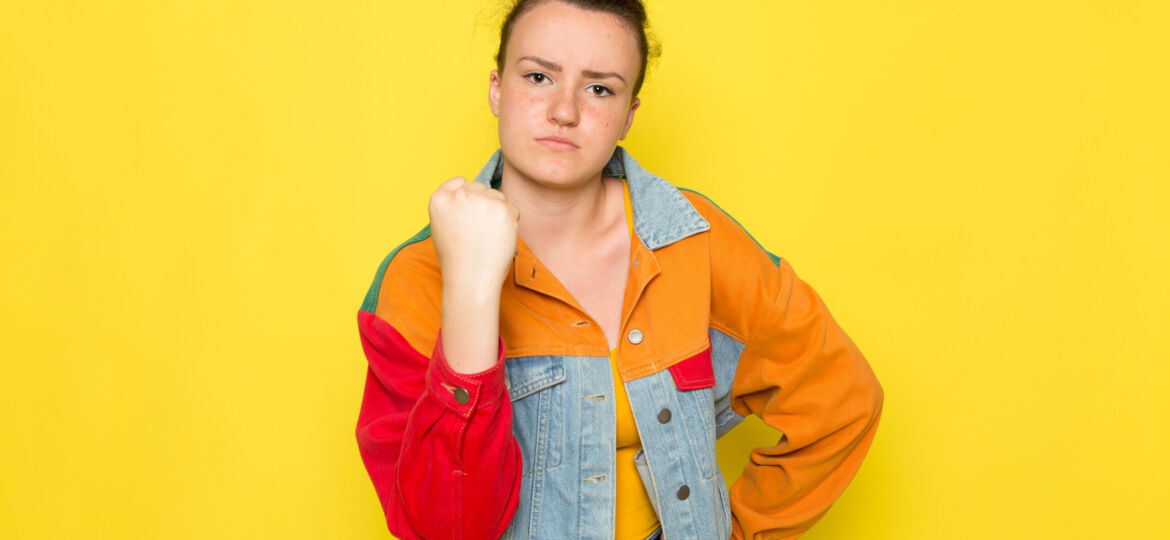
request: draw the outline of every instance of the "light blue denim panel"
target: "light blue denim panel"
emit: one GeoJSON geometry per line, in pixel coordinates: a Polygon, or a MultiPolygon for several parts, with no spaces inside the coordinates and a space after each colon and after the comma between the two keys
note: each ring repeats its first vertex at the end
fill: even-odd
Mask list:
{"type": "Polygon", "coordinates": [[[677,410],[672,410],[672,423],[681,420],[686,429],[689,445],[704,479],[712,478],[718,468],[715,452],[715,428],[713,402],[713,393],[711,387],[693,390],[677,392],[677,410]]]}
{"type": "MultiPolygon", "coordinates": [[[[503,538],[559,538],[564,537],[612,539],[614,527],[615,486],[613,477],[616,458],[614,381],[608,357],[543,356],[507,359],[507,368],[514,415],[513,428],[525,459],[519,506],[503,538]]],[[[730,509],[725,483],[713,453],[715,432],[713,392],[714,388],[679,392],[668,370],[629,382],[626,387],[644,445],[639,468],[650,480],[644,482],[669,538],[725,538],[731,535],[730,509]],[[658,412],[665,408],[672,410],[672,420],[664,424],[658,421],[658,412]],[[678,500],[678,488],[686,484],[691,492],[686,500],[678,500]]]]}
{"type": "Polygon", "coordinates": [[[561,395],[565,390],[559,386],[566,380],[565,362],[559,357],[528,357],[506,359],[506,369],[510,397],[512,401],[514,432],[522,451],[524,476],[560,465],[565,445],[564,400],[561,395]]]}
{"type": "Polygon", "coordinates": [[[729,508],[726,501],[724,480],[716,464],[714,452],[714,424],[712,392],[710,388],[687,391],[678,390],[669,371],[666,370],[625,383],[643,445],[645,465],[649,472],[653,492],[651,498],[657,509],[667,538],[707,538],[730,537],[729,508]],[[658,419],[659,412],[664,409],[671,410],[671,419],[663,424],[658,419]],[[679,500],[679,489],[685,485],[690,492],[686,499],[679,500]]]}
{"type": "Polygon", "coordinates": [[[574,534],[542,536],[540,538],[575,538],[608,540],[613,538],[615,526],[616,500],[616,405],[614,399],[615,384],[611,363],[608,357],[583,357],[578,364],[579,385],[576,405],[579,409],[581,422],[578,437],[572,441],[580,447],[580,453],[577,457],[578,470],[576,479],[567,477],[560,479],[566,487],[575,483],[579,486],[577,501],[564,501],[564,506],[573,508],[579,513],[574,534]]]}
{"type": "Polygon", "coordinates": [[[613,396],[613,376],[608,357],[539,356],[506,359],[506,368],[513,404],[513,432],[517,437],[525,463],[518,508],[503,538],[613,538],[615,507],[614,462],[616,451],[615,428],[616,412],[613,396]]]}
{"type": "Polygon", "coordinates": [[[745,419],[730,407],[731,388],[739,363],[740,358],[745,345],[739,341],[718,330],[711,328],[709,332],[711,347],[711,356],[716,380],[716,384],[713,388],[716,437],[721,437],[741,422],[745,419]]]}
{"type": "Polygon", "coordinates": [[[506,358],[506,372],[513,413],[513,431],[521,450],[523,463],[520,502],[512,521],[503,538],[531,538],[530,525],[539,523],[542,509],[540,501],[548,471],[554,470],[563,463],[567,444],[566,430],[571,422],[565,411],[565,394],[571,391],[565,384],[568,375],[567,362],[560,356],[506,358]]]}

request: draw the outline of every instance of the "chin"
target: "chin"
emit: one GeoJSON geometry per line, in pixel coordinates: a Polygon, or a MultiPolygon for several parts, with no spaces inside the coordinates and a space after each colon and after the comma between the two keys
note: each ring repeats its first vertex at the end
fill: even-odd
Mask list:
{"type": "Polygon", "coordinates": [[[546,148],[538,144],[539,150],[525,154],[514,160],[508,160],[512,167],[523,176],[540,183],[548,185],[565,186],[577,183],[589,175],[586,171],[587,167],[582,166],[578,152],[560,152],[550,151],[546,148]]]}
{"type": "Polygon", "coordinates": [[[537,162],[529,169],[519,169],[521,173],[532,180],[545,185],[554,186],[567,186],[576,183],[581,177],[580,173],[571,169],[559,167],[546,163],[537,162]]]}

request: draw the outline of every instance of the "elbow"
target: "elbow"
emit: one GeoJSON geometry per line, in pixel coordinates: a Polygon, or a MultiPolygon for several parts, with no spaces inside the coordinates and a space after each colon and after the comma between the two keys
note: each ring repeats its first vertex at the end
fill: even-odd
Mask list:
{"type": "Polygon", "coordinates": [[[884,390],[880,383],[871,374],[870,383],[867,389],[867,394],[865,402],[865,406],[867,415],[867,422],[871,428],[875,427],[880,418],[884,403],[884,390]]]}
{"type": "Polygon", "coordinates": [[[862,437],[874,430],[881,416],[884,404],[885,396],[884,389],[868,365],[864,365],[855,372],[848,396],[849,410],[849,422],[855,427],[857,436],[862,437]]]}

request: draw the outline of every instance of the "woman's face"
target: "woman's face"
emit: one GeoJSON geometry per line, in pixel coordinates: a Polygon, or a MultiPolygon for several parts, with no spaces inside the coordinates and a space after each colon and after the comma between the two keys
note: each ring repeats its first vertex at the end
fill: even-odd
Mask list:
{"type": "Polygon", "coordinates": [[[506,168],[549,187],[568,187],[596,178],[613,153],[618,141],[625,138],[640,102],[631,98],[641,62],[637,39],[632,30],[618,17],[608,13],[588,11],[557,1],[543,2],[516,19],[505,51],[503,73],[493,70],[490,75],[489,102],[493,113],[499,120],[499,135],[506,168]]]}

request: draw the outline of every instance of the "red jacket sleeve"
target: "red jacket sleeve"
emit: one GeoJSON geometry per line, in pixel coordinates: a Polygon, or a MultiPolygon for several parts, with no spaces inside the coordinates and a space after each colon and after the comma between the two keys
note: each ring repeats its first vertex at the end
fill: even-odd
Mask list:
{"type": "Polygon", "coordinates": [[[496,365],[477,374],[456,374],[444,358],[439,334],[430,359],[419,353],[387,322],[363,309],[358,314],[359,329],[368,367],[364,395],[355,432],[360,454],[380,500],[390,532],[403,539],[464,539],[497,538],[506,530],[518,504],[522,466],[521,451],[512,432],[512,411],[505,384],[504,345],[500,338],[496,365]]]}

